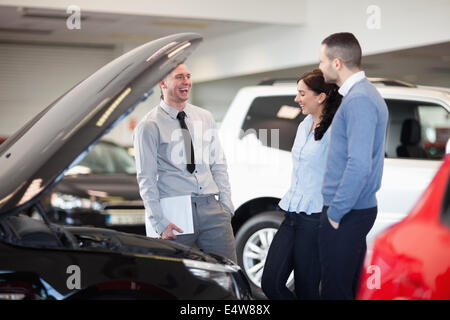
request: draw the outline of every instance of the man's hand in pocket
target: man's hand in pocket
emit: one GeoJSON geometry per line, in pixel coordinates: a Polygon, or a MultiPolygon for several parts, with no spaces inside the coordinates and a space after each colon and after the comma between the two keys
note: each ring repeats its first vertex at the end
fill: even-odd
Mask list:
{"type": "Polygon", "coordinates": [[[339,223],[332,220],[328,217],[328,219],[332,227],[337,230],[339,227],[339,223]]]}

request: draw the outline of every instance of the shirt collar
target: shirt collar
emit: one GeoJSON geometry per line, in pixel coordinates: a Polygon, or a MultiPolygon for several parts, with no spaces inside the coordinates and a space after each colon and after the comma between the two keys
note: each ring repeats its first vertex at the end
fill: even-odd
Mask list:
{"type": "Polygon", "coordinates": [[[355,84],[361,80],[365,78],[365,72],[363,71],[359,71],[348,78],[339,89],[338,92],[343,96],[345,96],[350,90],[353,86],[355,84]]]}
{"type": "MultiPolygon", "coordinates": [[[[161,109],[162,108],[171,118],[176,119],[179,112],[176,108],[172,107],[166,103],[164,102],[166,101],[162,100],[160,102],[161,109]]],[[[187,114],[185,115],[189,118],[189,111],[188,105],[190,104],[186,104],[185,108],[182,110],[187,114]]]]}

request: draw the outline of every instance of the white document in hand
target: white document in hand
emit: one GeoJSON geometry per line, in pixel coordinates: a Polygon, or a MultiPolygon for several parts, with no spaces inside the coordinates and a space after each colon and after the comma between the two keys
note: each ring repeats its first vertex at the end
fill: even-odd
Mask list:
{"type": "Polygon", "coordinates": [[[169,197],[160,199],[160,203],[164,217],[169,221],[184,231],[183,233],[180,233],[174,230],[174,234],[178,235],[181,234],[190,234],[194,233],[193,220],[191,197],[190,195],[181,196],[169,197]]]}

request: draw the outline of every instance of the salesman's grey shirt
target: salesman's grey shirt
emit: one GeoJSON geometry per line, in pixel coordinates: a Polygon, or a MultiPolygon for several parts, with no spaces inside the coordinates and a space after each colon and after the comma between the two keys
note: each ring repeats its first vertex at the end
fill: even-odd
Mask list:
{"type": "Polygon", "coordinates": [[[233,212],[234,210],[232,202],[226,162],[218,137],[215,120],[209,111],[189,104],[183,110],[186,114],[185,121],[191,135],[194,149],[196,167],[192,174],[187,171],[185,151],[181,127],[177,118],[178,110],[161,101],[159,106],[152,109],[139,123],[134,131],[134,146],[136,162],[137,178],[146,213],[146,219],[149,219],[155,231],[159,234],[171,223],[163,217],[160,202],[162,198],[185,195],[195,195],[218,194],[221,202],[233,212]]]}

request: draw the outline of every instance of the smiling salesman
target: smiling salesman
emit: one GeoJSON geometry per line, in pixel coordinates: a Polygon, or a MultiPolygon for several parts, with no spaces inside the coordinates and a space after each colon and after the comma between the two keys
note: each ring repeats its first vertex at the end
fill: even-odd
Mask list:
{"type": "Polygon", "coordinates": [[[361,69],[361,48],[357,39],[350,33],[335,33],[324,39],[320,49],[320,67],[326,82],[336,84],[340,87],[339,92],[343,97],[341,104],[332,122],[327,162],[322,191],[324,203],[319,234],[319,247],[322,276],[321,299],[353,299],[366,250],[366,237],[375,222],[377,211],[376,193],[380,188],[383,169],[386,130],[388,115],[386,103],[377,90],[369,81],[361,69]]]}
{"type": "MultiPolygon", "coordinates": [[[[134,132],[134,145],[136,157],[137,179],[146,211],[146,220],[162,238],[190,246],[196,245],[207,253],[212,252],[226,257],[236,262],[235,241],[231,224],[231,219],[234,210],[232,202],[226,162],[218,137],[215,120],[210,112],[187,103],[192,85],[190,72],[186,64],[180,64],[164,79],[159,84],[162,93],[160,104],[149,112],[139,123],[134,132]],[[173,209],[176,219],[182,221],[178,215],[192,215],[193,233],[186,231],[166,216],[162,206],[164,200],[173,209]],[[181,200],[187,198],[188,202],[181,200]]],[[[149,226],[147,222],[147,235],[149,235],[149,226]]]]}

